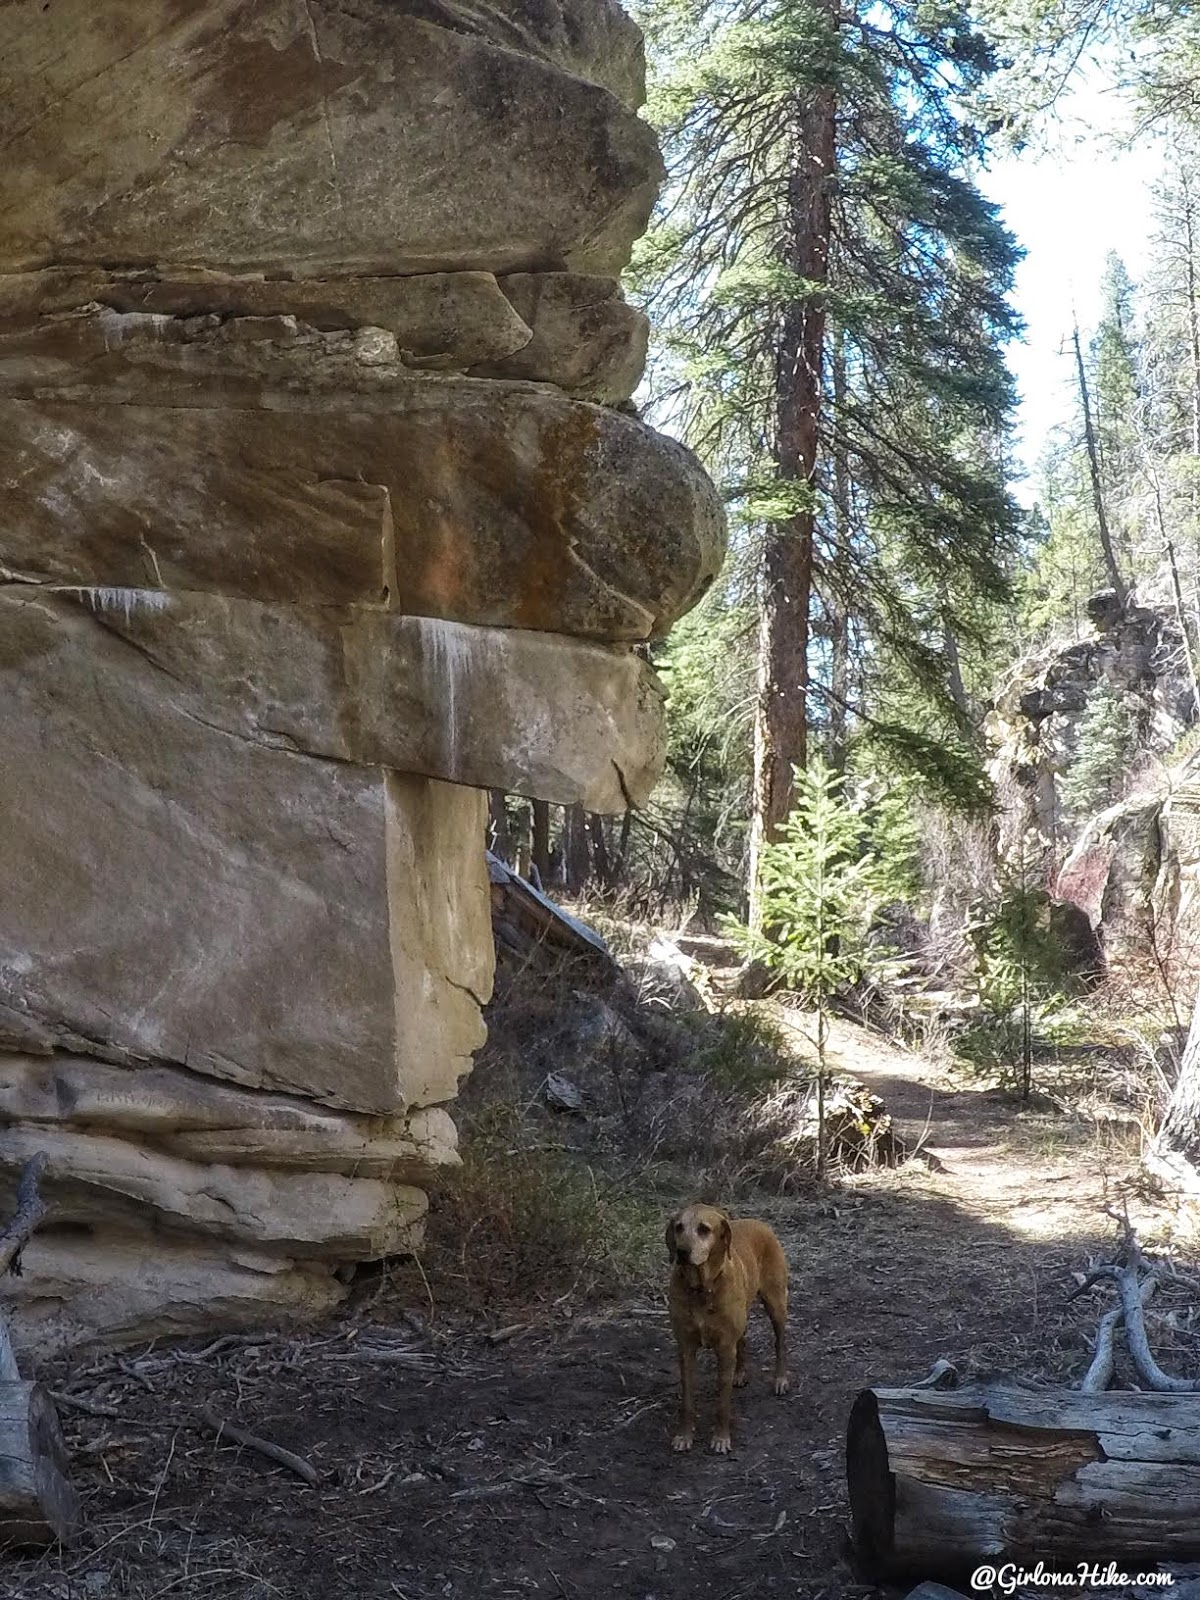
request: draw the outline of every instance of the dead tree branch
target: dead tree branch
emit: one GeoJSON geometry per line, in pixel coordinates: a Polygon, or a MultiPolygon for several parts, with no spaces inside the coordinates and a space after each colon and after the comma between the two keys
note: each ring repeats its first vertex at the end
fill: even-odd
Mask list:
{"type": "Polygon", "coordinates": [[[40,1152],[31,1158],[22,1170],[17,1186],[16,1209],[10,1221],[0,1233],[0,1276],[11,1270],[18,1259],[22,1249],[46,1215],[48,1208],[39,1193],[39,1183],[48,1163],[46,1154],[40,1152]]]}
{"type": "Polygon", "coordinates": [[[1125,1236],[1118,1261],[1093,1268],[1067,1300],[1073,1300],[1100,1282],[1113,1282],[1120,1302],[1100,1319],[1092,1361],[1080,1386],[1083,1392],[1095,1394],[1105,1391],[1113,1381],[1115,1338],[1118,1329],[1123,1329],[1125,1342],[1138,1377],[1148,1389],[1166,1393],[1200,1393],[1200,1379],[1178,1378],[1163,1371],[1151,1350],[1143,1311],[1165,1276],[1172,1276],[1170,1263],[1150,1261],[1144,1253],[1128,1218],[1124,1220],[1125,1236]]]}

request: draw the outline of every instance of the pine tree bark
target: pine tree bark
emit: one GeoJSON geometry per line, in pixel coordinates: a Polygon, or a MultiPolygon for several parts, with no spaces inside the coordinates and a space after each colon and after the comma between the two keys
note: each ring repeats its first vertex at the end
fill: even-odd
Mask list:
{"type": "MultiPolygon", "coordinates": [[[[797,495],[794,514],[768,527],[763,561],[750,863],[751,921],[760,925],[759,865],[764,844],[774,841],[792,805],[794,768],[806,764],[809,681],[808,655],[816,525],[815,490],[822,405],[826,302],[820,288],[828,282],[831,217],[831,182],[835,167],[836,102],[833,88],[811,90],[798,97],[794,122],[794,150],[786,197],[787,265],[805,287],[789,304],[782,319],[775,382],[775,464],[779,478],[797,495]]],[[[837,26],[837,5],[828,5],[827,18],[831,30],[837,26]]]]}
{"type": "Polygon", "coordinates": [[[492,837],[492,850],[504,862],[511,865],[513,858],[513,838],[504,792],[496,789],[489,791],[489,824],[492,837]]]}
{"type": "MultiPolygon", "coordinates": [[[[1191,453],[1200,458],[1200,289],[1197,266],[1197,211],[1195,194],[1186,159],[1180,151],[1178,162],[1178,173],[1183,206],[1187,316],[1190,349],[1191,427],[1191,453]]],[[[1200,535],[1200,502],[1194,480],[1191,495],[1193,536],[1200,535]]]]}
{"type": "Polygon", "coordinates": [[[531,802],[531,869],[537,876],[539,886],[543,886],[549,881],[551,874],[549,807],[548,802],[536,799],[531,802]]]}
{"type": "Polygon", "coordinates": [[[846,366],[843,342],[840,336],[835,339],[833,355],[833,374],[834,436],[832,446],[833,468],[833,504],[835,524],[835,547],[832,558],[833,572],[824,592],[824,605],[828,623],[830,659],[829,708],[829,761],[835,771],[843,772],[846,766],[850,679],[850,626],[846,595],[851,585],[849,562],[851,534],[850,474],[845,443],[840,430],[840,417],[846,391],[846,366]]]}
{"type": "Polygon", "coordinates": [[[595,874],[605,888],[612,887],[613,869],[605,828],[604,817],[595,813],[588,813],[587,819],[595,874]]]}
{"type": "Polygon", "coordinates": [[[1187,309],[1191,365],[1191,449],[1193,455],[1200,455],[1200,299],[1197,282],[1196,239],[1197,218],[1194,191],[1186,162],[1181,154],[1178,171],[1183,207],[1187,309]]]}
{"type": "Polygon", "coordinates": [[[585,887],[591,875],[592,864],[586,814],[582,805],[577,803],[569,808],[566,814],[564,832],[564,857],[565,879],[567,887],[571,892],[579,892],[585,887]]]}
{"type": "Polygon", "coordinates": [[[40,1548],[57,1543],[70,1543],[80,1530],[82,1520],[81,1503],[70,1481],[67,1452],[53,1404],[45,1390],[31,1382],[0,1382],[0,1548],[40,1548]]]}
{"type": "Polygon", "coordinates": [[[962,675],[961,659],[955,632],[948,614],[943,613],[944,647],[947,665],[947,684],[951,697],[960,713],[966,718],[969,714],[969,703],[962,675]]]}
{"type": "Polygon", "coordinates": [[[1103,1568],[1112,1560],[1132,1572],[1169,1560],[1192,1560],[1200,1553],[1200,1455],[1194,1425],[1195,1395],[1167,1393],[1094,1393],[983,1382],[948,1392],[928,1388],[864,1390],[854,1403],[847,1430],[847,1474],[856,1557],[862,1573],[876,1582],[934,1578],[965,1585],[975,1567],[1013,1562],[1031,1568],[1039,1561],[1076,1571],[1080,1562],[1103,1568]]]}

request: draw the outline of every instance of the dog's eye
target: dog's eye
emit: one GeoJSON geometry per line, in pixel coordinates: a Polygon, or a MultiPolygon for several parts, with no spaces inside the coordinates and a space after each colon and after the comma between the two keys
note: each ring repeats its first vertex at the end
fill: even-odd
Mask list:
{"type": "Polygon", "coordinates": [[[679,1233],[683,1231],[683,1222],[678,1220],[674,1224],[675,1231],[679,1233]]]}
{"type": "Polygon", "coordinates": [[[707,1236],[711,1231],[708,1225],[703,1224],[699,1224],[696,1231],[702,1236],[707,1236]]]}

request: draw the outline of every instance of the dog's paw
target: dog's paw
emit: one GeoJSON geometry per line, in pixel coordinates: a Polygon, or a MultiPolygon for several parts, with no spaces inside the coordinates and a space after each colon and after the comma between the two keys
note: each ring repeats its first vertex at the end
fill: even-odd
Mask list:
{"type": "Polygon", "coordinates": [[[730,1433],[713,1433],[710,1446],[712,1452],[718,1454],[726,1454],[731,1451],[732,1443],[730,1433]]]}
{"type": "Polygon", "coordinates": [[[735,1372],[733,1379],[733,1383],[734,1387],[741,1388],[746,1386],[749,1381],[749,1375],[747,1370],[742,1369],[735,1372]]]}
{"type": "Polygon", "coordinates": [[[690,1432],[681,1432],[674,1436],[671,1443],[672,1450],[676,1453],[683,1453],[689,1451],[692,1447],[694,1435],[690,1432]]]}
{"type": "Polygon", "coordinates": [[[789,1379],[785,1376],[775,1378],[774,1385],[774,1393],[778,1396],[786,1396],[790,1391],[790,1384],[789,1379]]]}

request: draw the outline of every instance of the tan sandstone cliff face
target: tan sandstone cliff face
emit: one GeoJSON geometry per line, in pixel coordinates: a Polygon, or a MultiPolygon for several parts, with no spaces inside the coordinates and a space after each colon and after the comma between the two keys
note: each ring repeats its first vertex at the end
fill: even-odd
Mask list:
{"type": "Polygon", "coordinates": [[[339,1297],[338,1266],[404,1249],[426,1208],[423,1188],[455,1151],[448,1102],[482,1038],[480,1007],[491,989],[491,935],[482,839],[487,786],[610,811],[646,797],[662,762],[662,690],[632,644],[661,634],[702,592],[720,563],[724,525],[711,486],[691,455],[624,412],[646,355],[646,320],[623,300],[615,278],[648,217],[662,172],[652,133],[636,115],[644,77],[638,31],[609,0],[52,0],[13,0],[0,14],[0,954],[0,1173],[7,1183],[35,1149],[50,1154],[53,1218],[26,1252],[16,1333],[41,1348],[319,1310],[339,1297]]]}

